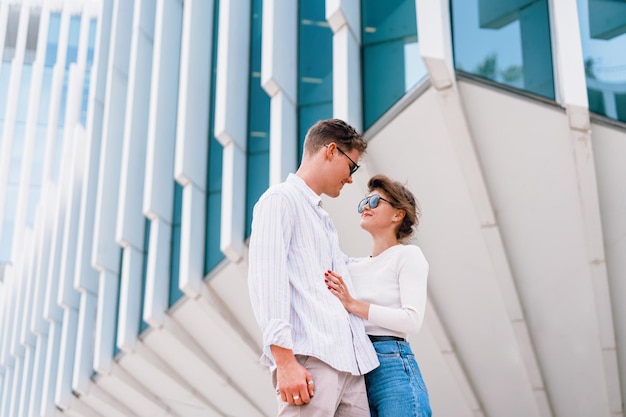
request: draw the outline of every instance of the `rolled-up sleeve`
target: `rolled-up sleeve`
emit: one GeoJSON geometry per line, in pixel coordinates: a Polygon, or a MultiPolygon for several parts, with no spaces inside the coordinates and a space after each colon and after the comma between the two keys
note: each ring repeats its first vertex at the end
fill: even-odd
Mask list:
{"type": "Polygon", "coordinates": [[[261,199],[255,206],[253,214],[252,230],[249,248],[249,264],[248,283],[251,302],[254,313],[263,335],[263,353],[266,360],[273,362],[270,349],[270,345],[276,345],[293,350],[292,328],[290,322],[290,285],[289,281],[287,263],[293,219],[289,214],[287,206],[280,195],[273,194],[261,199]]]}

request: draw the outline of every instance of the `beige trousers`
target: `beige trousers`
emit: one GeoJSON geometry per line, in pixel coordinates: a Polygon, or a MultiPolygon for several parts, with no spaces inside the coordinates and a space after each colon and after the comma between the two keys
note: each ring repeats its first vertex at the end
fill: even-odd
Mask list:
{"type": "MultiPolygon", "coordinates": [[[[315,394],[310,403],[301,406],[291,405],[282,401],[280,394],[277,394],[278,410],[278,417],[370,417],[366,388],[363,376],[355,376],[345,372],[341,372],[331,367],[324,362],[312,356],[296,355],[296,359],[311,373],[315,384],[315,394]]],[[[272,383],[275,391],[277,388],[275,369],[272,373],[272,383]]]]}

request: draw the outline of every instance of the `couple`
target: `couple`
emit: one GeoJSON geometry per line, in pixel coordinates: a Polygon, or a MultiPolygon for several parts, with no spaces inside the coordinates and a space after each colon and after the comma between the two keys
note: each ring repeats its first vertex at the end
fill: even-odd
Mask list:
{"type": "Polygon", "coordinates": [[[337,197],[359,167],[357,163],[367,146],[366,140],[349,125],[337,118],[318,122],[310,128],[305,138],[303,159],[297,172],[264,193],[254,208],[249,254],[249,290],[254,313],[263,334],[262,363],[270,367],[273,384],[277,394],[279,416],[370,416],[391,417],[431,415],[427,391],[410,347],[405,338],[408,333],[416,333],[421,325],[425,309],[428,265],[418,246],[402,244],[418,223],[418,209],[414,196],[405,186],[382,175],[373,176],[368,183],[369,194],[358,205],[362,227],[374,238],[371,257],[350,259],[341,251],[336,230],[327,212],[322,208],[320,195],[337,197]]]}

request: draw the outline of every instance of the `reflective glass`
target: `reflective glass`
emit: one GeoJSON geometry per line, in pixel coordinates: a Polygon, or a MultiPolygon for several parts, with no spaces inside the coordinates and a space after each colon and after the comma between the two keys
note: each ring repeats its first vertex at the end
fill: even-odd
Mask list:
{"type": "Polygon", "coordinates": [[[262,0],[254,0],[252,4],[251,35],[251,56],[249,82],[249,96],[247,152],[247,173],[245,237],[249,236],[251,232],[252,213],[254,205],[262,193],[268,188],[269,180],[270,114],[270,98],[261,85],[261,53],[262,31],[262,0]]]}
{"type": "Polygon", "coordinates": [[[415,5],[415,0],[362,0],[361,4],[362,18],[362,38],[363,112],[364,127],[368,128],[427,74],[426,69],[420,56],[417,35],[417,17],[415,5]]]}
{"type": "Polygon", "coordinates": [[[169,300],[169,305],[170,307],[185,294],[180,289],[179,283],[180,275],[180,255],[181,235],[182,201],[183,188],[178,182],[174,181],[174,203],[172,223],[172,234],[170,256],[170,277],[169,300]]]}
{"type": "Polygon", "coordinates": [[[590,112],[591,111],[626,123],[626,1],[577,0],[587,87],[590,112]]]}
{"type": "Polygon", "coordinates": [[[46,49],[45,64],[46,67],[53,67],[56,62],[58,46],[58,41],[60,29],[60,25],[61,17],[60,13],[52,13],[50,16],[49,21],[47,41],[46,49]]]}
{"type": "Polygon", "coordinates": [[[204,273],[207,274],[225,257],[220,249],[221,219],[222,181],[222,161],[223,149],[221,145],[213,135],[214,129],[215,87],[215,79],[217,60],[217,46],[219,22],[219,8],[220,0],[214,1],[213,22],[212,69],[210,76],[211,78],[211,89],[209,123],[209,138],[207,176],[207,183],[208,191],[206,203],[205,258],[204,273]]]}
{"type": "Polygon", "coordinates": [[[333,51],[333,34],[326,20],[325,13],[325,2],[299,0],[298,35],[298,160],[302,155],[304,139],[309,127],[319,120],[331,118],[333,114],[333,67],[332,57],[333,51]]]}
{"type": "Polygon", "coordinates": [[[91,19],[90,23],[86,65],[81,108],[81,124],[86,127],[86,121],[88,108],[89,88],[91,80],[91,73],[93,64],[95,43],[97,24],[97,19],[91,19]]]}
{"type": "Polygon", "coordinates": [[[24,59],[24,63],[28,64],[32,64],[36,57],[36,51],[39,32],[40,19],[41,15],[41,9],[35,8],[29,8],[29,18],[27,38],[26,43],[26,47],[24,59]]]}
{"type": "Polygon", "coordinates": [[[145,303],[145,291],[147,279],[147,268],[151,225],[151,222],[147,217],[144,222],[144,229],[143,252],[142,272],[141,277],[140,307],[139,328],[139,333],[141,333],[149,327],[148,323],[143,320],[143,311],[145,303]]]}
{"type": "Polygon", "coordinates": [[[547,0],[451,0],[455,68],[465,72],[551,99],[555,99],[548,6],[547,0]]]}
{"type": "Polygon", "coordinates": [[[115,326],[113,338],[113,355],[114,359],[121,351],[118,346],[117,340],[118,342],[119,318],[119,313],[121,309],[120,303],[121,299],[121,287],[120,283],[122,282],[122,274],[124,254],[124,249],[120,248],[119,264],[118,269],[118,276],[116,288],[116,295],[115,304],[117,307],[115,310],[115,326]]]}
{"type": "Polygon", "coordinates": [[[12,61],[15,56],[15,52],[17,39],[21,5],[19,4],[11,4],[8,8],[8,13],[6,29],[3,28],[5,37],[4,42],[3,55],[2,60],[6,62],[12,61]]]}

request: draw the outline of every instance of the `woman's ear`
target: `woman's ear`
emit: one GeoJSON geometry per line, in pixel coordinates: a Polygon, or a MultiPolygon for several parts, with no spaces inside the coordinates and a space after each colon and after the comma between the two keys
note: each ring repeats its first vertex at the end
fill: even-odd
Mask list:
{"type": "Polygon", "coordinates": [[[406,214],[406,211],[402,209],[397,209],[393,217],[395,219],[402,221],[406,214]]]}

